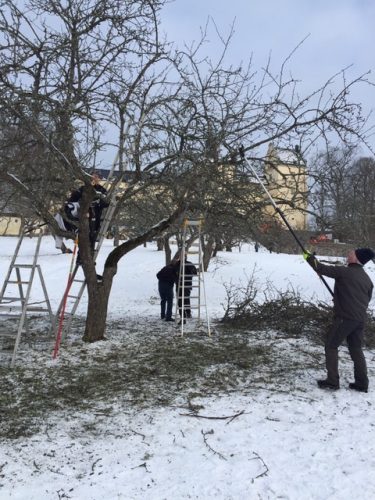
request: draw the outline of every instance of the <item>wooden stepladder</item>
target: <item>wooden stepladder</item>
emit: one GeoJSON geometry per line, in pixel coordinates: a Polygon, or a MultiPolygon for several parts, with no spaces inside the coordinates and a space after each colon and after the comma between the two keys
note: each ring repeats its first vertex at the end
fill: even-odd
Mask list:
{"type": "Polygon", "coordinates": [[[51,329],[53,324],[54,319],[41,268],[38,262],[40,248],[42,236],[42,232],[39,232],[33,254],[31,263],[26,261],[31,257],[20,256],[20,250],[26,234],[24,228],[19,239],[7,273],[0,294],[0,317],[6,320],[13,319],[18,321],[17,333],[4,329],[4,321],[0,330],[0,338],[3,345],[6,340],[9,343],[14,341],[14,345],[10,363],[10,367],[13,368],[15,363],[17,352],[23,333],[29,333],[28,320],[28,313],[43,312],[48,313],[51,329]],[[33,286],[36,274],[38,276],[43,293],[43,299],[38,301],[32,301],[31,297],[33,286]]]}
{"type": "Polygon", "coordinates": [[[206,323],[208,336],[212,336],[207,304],[207,299],[204,275],[203,255],[201,241],[203,223],[203,219],[200,218],[196,219],[185,219],[183,226],[183,231],[182,246],[180,256],[180,262],[179,277],[177,289],[176,311],[175,318],[179,312],[180,316],[181,336],[185,335],[184,334],[186,322],[192,319],[196,319],[199,324],[206,323]],[[191,230],[196,231],[196,239],[197,243],[188,246],[188,240],[191,235],[191,230]],[[205,318],[205,322],[202,318],[203,314],[205,318]]]}

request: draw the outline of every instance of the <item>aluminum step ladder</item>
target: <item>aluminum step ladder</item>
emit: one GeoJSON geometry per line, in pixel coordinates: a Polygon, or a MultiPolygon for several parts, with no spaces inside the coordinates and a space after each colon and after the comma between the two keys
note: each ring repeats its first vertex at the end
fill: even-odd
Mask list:
{"type": "Polygon", "coordinates": [[[41,231],[38,233],[37,240],[32,258],[32,263],[25,263],[28,257],[19,255],[25,235],[30,231],[23,229],[19,239],[3,284],[0,294],[0,318],[4,319],[1,324],[0,330],[1,350],[2,357],[8,357],[4,348],[4,344],[12,344],[14,343],[11,356],[10,367],[14,368],[17,353],[22,337],[23,333],[29,333],[28,316],[29,313],[48,313],[50,324],[50,329],[53,329],[54,318],[41,268],[38,262],[41,241],[43,234],[41,231]],[[32,301],[31,296],[36,275],[38,276],[43,293],[43,300],[36,301],[32,301]],[[8,329],[7,320],[18,320],[17,334],[12,329],[8,329]]]}
{"type": "MultiPolygon", "coordinates": [[[[54,322],[54,333],[56,338],[58,332],[60,315],[64,305],[64,301],[66,300],[64,318],[65,318],[61,334],[61,340],[64,340],[70,331],[74,317],[86,287],[86,282],[82,268],[76,265],[72,274],[69,291],[66,298],[64,294],[57,311],[54,322]]],[[[94,260],[96,260],[114,215],[118,202],[117,195],[119,190],[113,190],[110,194],[110,204],[105,210],[101,223],[99,233],[97,239],[93,256],[94,260]]],[[[112,169],[105,184],[108,185],[110,177],[113,173],[113,169],[112,169]]]]}
{"type": "Polygon", "coordinates": [[[201,242],[203,222],[202,218],[195,219],[184,219],[183,228],[182,246],[180,256],[180,261],[179,278],[177,288],[177,294],[175,318],[177,319],[177,313],[179,312],[180,318],[181,336],[183,336],[187,325],[192,319],[196,319],[198,325],[206,324],[207,334],[211,337],[211,327],[207,304],[207,299],[204,275],[203,255],[201,242]],[[187,246],[187,239],[191,237],[191,229],[196,233],[196,239],[197,243],[187,246]],[[190,266],[194,266],[197,274],[189,272],[190,266]],[[204,314],[205,321],[201,318],[204,314]]]}

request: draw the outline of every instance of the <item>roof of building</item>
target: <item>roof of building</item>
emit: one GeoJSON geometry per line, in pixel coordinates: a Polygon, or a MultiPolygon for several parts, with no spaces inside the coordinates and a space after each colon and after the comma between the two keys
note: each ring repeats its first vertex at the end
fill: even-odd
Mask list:
{"type": "Polygon", "coordinates": [[[268,149],[267,156],[269,160],[278,160],[281,164],[290,165],[305,165],[305,162],[301,153],[299,146],[297,144],[293,149],[276,147],[271,143],[268,149]]]}

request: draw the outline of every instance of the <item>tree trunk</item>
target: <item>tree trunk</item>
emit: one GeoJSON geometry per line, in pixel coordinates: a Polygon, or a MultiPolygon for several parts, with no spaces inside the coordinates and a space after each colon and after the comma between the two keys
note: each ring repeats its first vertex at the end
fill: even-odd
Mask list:
{"type": "Polygon", "coordinates": [[[119,245],[120,239],[119,229],[117,225],[114,225],[113,228],[113,235],[114,241],[113,243],[116,248],[119,245]]]}
{"type": "Polygon", "coordinates": [[[223,250],[223,247],[221,241],[217,239],[215,239],[215,243],[212,254],[212,257],[216,257],[218,252],[223,250]]]}
{"type": "Polygon", "coordinates": [[[157,238],[157,249],[158,251],[162,251],[164,248],[164,242],[163,238],[157,238]]]}
{"type": "Polygon", "coordinates": [[[169,236],[165,236],[163,240],[164,242],[165,259],[166,265],[170,264],[171,260],[171,248],[169,242],[169,236]]]}
{"type": "Polygon", "coordinates": [[[107,278],[105,282],[98,282],[96,281],[87,286],[88,290],[88,303],[86,325],[83,340],[87,342],[93,342],[105,339],[106,322],[108,309],[108,304],[112,282],[112,278],[107,278]]]}
{"type": "Polygon", "coordinates": [[[210,236],[205,244],[204,239],[202,235],[201,239],[201,242],[203,250],[203,268],[205,272],[207,271],[209,264],[210,260],[212,256],[214,244],[214,238],[210,236]]]}

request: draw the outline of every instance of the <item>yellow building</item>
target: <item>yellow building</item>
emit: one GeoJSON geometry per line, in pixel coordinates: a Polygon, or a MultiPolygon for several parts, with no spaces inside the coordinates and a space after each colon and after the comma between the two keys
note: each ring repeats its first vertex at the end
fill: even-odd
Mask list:
{"type": "MultiPolygon", "coordinates": [[[[299,230],[307,230],[307,176],[306,165],[297,147],[293,150],[280,148],[276,148],[270,143],[267,153],[264,171],[267,189],[280,209],[285,215],[292,228],[299,230]]],[[[270,215],[275,213],[274,207],[270,204],[266,209],[270,215]]]]}
{"type": "Polygon", "coordinates": [[[22,217],[16,214],[10,213],[8,214],[4,213],[0,215],[0,236],[19,236],[20,234],[23,221],[22,217]]]}

